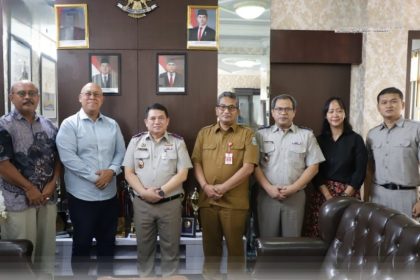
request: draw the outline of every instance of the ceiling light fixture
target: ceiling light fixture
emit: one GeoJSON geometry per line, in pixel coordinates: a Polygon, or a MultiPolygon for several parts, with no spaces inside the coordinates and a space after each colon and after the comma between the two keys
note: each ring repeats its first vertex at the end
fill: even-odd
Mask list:
{"type": "Polygon", "coordinates": [[[226,58],[222,58],[222,62],[227,65],[232,65],[241,68],[251,68],[255,66],[261,65],[261,63],[259,59],[248,58],[242,57],[224,57],[226,58]]]}
{"type": "Polygon", "coordinates": [[[262,4],[261,1],[246,1],[238,3],[234,6],[236,14],[245,19],[250,20],[258,18],[264,12],[266,8],[263,2],[262,4]]]}
{"type": "Polygon", "coordinates": [[[260,63],[254,60],[240,60],[235,63],[235,66],[242,68],[251,68],[255,66],[260,65],[260,63]]]}

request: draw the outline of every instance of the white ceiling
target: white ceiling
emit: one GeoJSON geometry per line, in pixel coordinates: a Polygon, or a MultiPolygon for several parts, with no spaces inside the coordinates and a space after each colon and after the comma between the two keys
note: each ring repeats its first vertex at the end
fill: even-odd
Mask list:
{"type": "MultiPolygon", "coordinates": [[[[259,18],[252,20],[244,20],[235,13],[234,6],[241,2],[250,2],[247,0],[219,0],[220,20],[219,29],[220,27],[219,40],[219,73],[244,74],[259,75],[261,66],[268,69],[270,36],[270,9],[268,8],[259,18]],[[232,63],[241,60],[250,60],[260,64],[250,68],[238,67],[232,63]]],[[[256,2],[264,3],[269,8],[271,0],[260,0],[256,2]]]]}

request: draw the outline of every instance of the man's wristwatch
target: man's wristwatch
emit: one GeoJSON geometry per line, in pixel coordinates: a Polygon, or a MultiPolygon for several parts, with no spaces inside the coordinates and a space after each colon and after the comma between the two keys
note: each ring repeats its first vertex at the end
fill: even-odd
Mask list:
{"type": "Polygon", "coordinates": [[[159,189],[158,194],[160,197],[164,198],[165,194],[165,192],[161,189],[159,189]]]}

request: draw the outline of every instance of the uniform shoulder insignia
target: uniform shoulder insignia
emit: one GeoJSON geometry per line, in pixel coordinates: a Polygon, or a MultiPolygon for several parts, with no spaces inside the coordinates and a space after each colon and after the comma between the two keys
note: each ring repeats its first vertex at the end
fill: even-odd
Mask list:
{"type": "Polygon", "coordinates": [[[203,127],[204,128],[210,128],[216,125],[217,124],[212,124],[208,125],[203,127]]]}
{"type": "Polygon", "coordinates": [[[133,136],[132,138],[136,138],[144,135],[148,133],[144,131],[145,132],[141,132],[133,136]]]}
{"type": "Polygon", "coordinates": [[[177,134],[173,133],[169,133],[167,134],[175,138],[183,140],[183,137],[177,134]]]}
{"type": "Polygon", "coordinates": [[[265,125],[267,126],[261,126],[257,129],[259,130],[266,129],[272,127],[269,125],[265,125]]]}
{"type": "Polygon", "coordinates": [[[254,131],[250,126],[241,124],[237,124],[237,126],[242,128],[246,130],[249,130],[253,132],[254,131]]]}
{"type": "Polygon", "coordinates": [[[297,126],[302,129],[309,130],[310,131],[314,131],[312,129],[304,126],[299,126],[301,125],[297,126]]]}

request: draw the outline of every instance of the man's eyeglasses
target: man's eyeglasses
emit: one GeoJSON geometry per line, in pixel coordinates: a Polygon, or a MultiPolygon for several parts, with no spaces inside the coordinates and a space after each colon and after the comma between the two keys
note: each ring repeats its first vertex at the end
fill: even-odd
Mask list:
{"type": "Polygon", "coordinates": [[[233,105],[225,106],[227,105],[218,105],[216,106],[219,110],[223,111],[228,110],[230,112],[234,111],[238,109],[238,107],[233,105]]]}
{"type": "Polygon", "coordinates": [[[27,95],[31,98],[37,97],[38,96],[38,92],[36,91],[27,91],[21,90],[23,91],[19,91],[14,94],[16,94],[20,97],[23,98],[27,95]]]}
{"type": "Polygon", "coordinates": [[[86,93],[82,93],[88,98],[91,98],[92,97],[96,99],[97,98],[103,97],[102,96],[102,94],[89,92],[84,92],[86,93]]]}
{"type": "Polygon", "coordinates": [[[283,113],[281,112],[288,113],[294,111],[294,109],[290,107],[274,107],[276,108],[272,109],[278,113],[283,113]]]}

